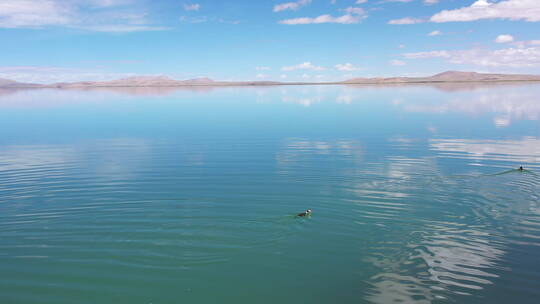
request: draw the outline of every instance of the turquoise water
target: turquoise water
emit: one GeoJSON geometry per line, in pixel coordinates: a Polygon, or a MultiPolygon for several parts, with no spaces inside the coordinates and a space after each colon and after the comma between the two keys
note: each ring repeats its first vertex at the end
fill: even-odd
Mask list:
{"type": "Polygon", "coordinates": [[[33,90],[0,90],[0,303],[479,303],[537,303],[540,292],[540,84],[473,86],[465,85],[364,87],[344,86],[293,86],[258,88],[202,88],[190,90],[159,89],[33,90]],[[309,208],[314,210],[310,218],[294,218],[295,214],[309,208]],[[514,170],[523,165],[527,171],[514,170]]]}

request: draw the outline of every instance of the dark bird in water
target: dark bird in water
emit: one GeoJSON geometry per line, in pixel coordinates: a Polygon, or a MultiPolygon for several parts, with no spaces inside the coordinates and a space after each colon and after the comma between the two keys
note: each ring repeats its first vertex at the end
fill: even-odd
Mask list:
{"type": "Polygon", "coordinates": [[[307,209],[306,211],[301,213],[297,214],[297,217],[304,217],[310,215],[311,215],[312,211],[311,209],[307,209]]]}
{"type": "Polygon", "coordinates": [[[518,170],[520,171],[524,171],[524,170],[523,166],[520,166],[518,170]]]}

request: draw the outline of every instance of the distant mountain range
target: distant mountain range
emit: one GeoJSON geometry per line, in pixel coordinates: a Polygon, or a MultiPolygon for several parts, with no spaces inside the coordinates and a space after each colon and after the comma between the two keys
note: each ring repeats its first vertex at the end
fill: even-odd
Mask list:
{"type": "Polygon", "coordinates": [[[109,81],[91,81],[66,83],[42,84],[22,83],[6,79],[0,79],[0,88],[83,88],[106,87],[157,87],[202,86],[260,86],[283,85],[333,84],[395,84],[418,83],[452,83],[475,82],[505,82],[528,81],[540,81],[540,75],[497,74],[480,73],[472,72],[449,71],[427,77],[401,77],[379,78],[356,78],[340,82],[319,82],[315,83],[303,82],[283,82],[261,81],[230,82],[228,81],[217,81],[207,78],[201,78],[186,80],[176,80],[163,76],[138,76],[109,81]]]}
{"type": "Polygon", "coordinates": [[[24,83],[13,81],[14,80],[4,79],[0,78],[0,88],[8,88],[31,87],[40,87],[43,85],[38,84],[24,83]]]}
{"type": "Polygon", "coordinates": [[[411,83],[430,83],[453,82],[494,82],[517,81],[540,81],[540,75],[530,75],[508,74],[494,74],[470,72],[452,71],[445,72],[428,77],[402,77],[380,78],[356,78],[344,81],[343,83],[350,84],[380,84],[411,83]]]}
{"type": "Polygon", "coordinates": [[[260,81],[248,82],[231,82],[217,81],[207,78],[199,78],[187,80],[175,80],[165,76],[137,76],[109,81],[92,81],[68,83],[58,83],[50,85],[46,85],[43,87],[69,88],[102,87],[165,87],[188,86],[236,86],[259,85],[279,85],[279,82],[260,81]]]}

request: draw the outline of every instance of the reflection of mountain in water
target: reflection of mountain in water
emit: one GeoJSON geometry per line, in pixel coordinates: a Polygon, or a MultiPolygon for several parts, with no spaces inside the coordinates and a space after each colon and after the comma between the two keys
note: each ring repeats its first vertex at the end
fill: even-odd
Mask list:
{"type": "Polygon", "coordinates": [[[198,92],[209,92],[215,89],[215,87],[209,86],[186,86],[182,87],[89,87],[65,88],[65,90],[88,92],[100,92],[98,91],[109,92],[134,96],[167,96],[171,95],[175,92],[179,91],[198,92]]]}
{"type": "Polygon", "coordinates": [[[396,84],[388,83],[383,85],[363,84],[348,84],[346,88],[361,89],[368,89],[366,88],[374,89],[381,88],[379,89],[392,88],[427,88],[425,89],[433,88],[445,92],[455,92],[472,91],[484,89],[505,87],[508,88],[533,85],[538,83],[526,83],[504,82],[446,82],[434,83],[394,83],[396,84]]]}
{"type": "Polygon", "coordinates": [[[4,98],[10,95],[12,95],[19,91],[23,90],[25,89],[14,89],[16,88],[10,89],[0,88],[0,98],[4,98]]]}
{"type": "Polygon", "coordinates": [[[106,102],[135,97],[160,97],[178,94],[180,98],[189,98],[189,94],[214,92],[224,98],[229,98],[228,94],[251,94],[257,102],[272,103],[280,102],[298,104],[308,108],[323,103],[335,103],[345,106],[361,103],[384,103],[407,112],[440,114],[459,113],[476,116],[487,114],[495,115],[492,119],[496,127],[506,127],[516,120],[540,120],[540,84],[514,83],[434,83],[428,84],[371,85],[258,87],[234,87],[196,86],[160,87],[73,87],[58,89],[0,89],[0,107],[46,107],[51,105],[72,104],[80,102],[106,102]]]}
{"type": "Polygon", "coordinates": [[[54,107],[84,103],[93,103],[102,104],[138,97],[168,97],[180,92],[191,93],[207,93],[213,91],[214,87],[194,86],[187,86],[183,87],[89,87],[54,89],[47,88],[31,89],[22,89],[18,88],[0,89],[0,108],[39,108],[54,107]]]}

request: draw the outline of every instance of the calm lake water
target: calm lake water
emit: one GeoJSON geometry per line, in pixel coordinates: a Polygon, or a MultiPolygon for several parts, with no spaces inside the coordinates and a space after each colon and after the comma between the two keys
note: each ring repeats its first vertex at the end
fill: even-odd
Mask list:
{"type": "Polygon", "coordinates": [[[374,86],[302,86],[186,89],[0,90],[0,303],[11,303],[236,303],[537,303],[540,296],[540,84],[508,84],[504,85],[374,86]],[[297,218],[293,215],[308,208],[314,209],[311,218],[297,218]],[[527,171],[513,170],[522,165],[527,171]]]}

